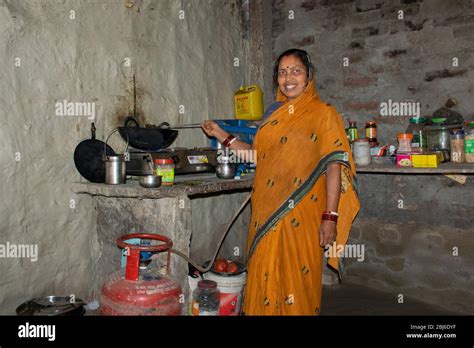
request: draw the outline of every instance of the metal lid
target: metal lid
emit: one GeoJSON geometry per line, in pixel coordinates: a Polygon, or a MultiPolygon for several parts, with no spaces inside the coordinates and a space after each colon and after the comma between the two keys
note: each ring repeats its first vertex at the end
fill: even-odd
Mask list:
{"type": "Polygon", "coordinates": [[[154,162],[156,164],[172,164],[174,163],[172,159],[155,159],[154,162]]]}
{"type": "Polygon", "coordinates": [[[420,124],[424,123],[426,122],[426,118],[422,117],[414,117],[409,119],[409,123],[420,124]]]}
{"type": "Polygon", "coordinates": [[[414,135],[411,133],[399,133],[397,136],[398,139],[411,139],[409,140],[413,139],[414,135]]]}
{"type": "Polygon", "coordinates": [[[198,283],[198,287],[201,289],[213,289],[217,288],[217,284],[215,281],[209,280],[200,280],[198,283]]]}
{"type": "Polygon", "coordinates": [[[366,125],[376,125],[376,122],[374,121],[370,121],[366,122],[366,125]]]}

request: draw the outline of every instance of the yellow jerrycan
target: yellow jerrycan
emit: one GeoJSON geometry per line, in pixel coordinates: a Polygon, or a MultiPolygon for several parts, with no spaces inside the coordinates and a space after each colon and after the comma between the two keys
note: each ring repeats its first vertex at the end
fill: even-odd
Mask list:
{"type": "Polygon", "coordinates": [[[263,93],[259,86],[255,84],[247,86],[242,86],[234,95],[235,117],[236,119],[247,120],[260,120],[262,117],[264,112],[263,107],[263,93]]]}

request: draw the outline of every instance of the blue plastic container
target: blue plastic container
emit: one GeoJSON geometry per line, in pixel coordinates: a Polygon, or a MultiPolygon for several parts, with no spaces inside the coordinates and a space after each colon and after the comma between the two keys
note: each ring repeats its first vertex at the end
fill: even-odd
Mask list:
{"type": "MultiPolygon", "coordinates": [[[[257,131],[257,128],[254,121],[244,120],[228,119],[230,120],[214,120],[222,129],[238,138],[238,140],[251,144],[253,143],[254,137],[257,131]],[[248,126],[252,124],[254,126],[248,126]]],[[[211,137],[210,146],[212,148],[217,148],[217,139],[211,137]]]]}

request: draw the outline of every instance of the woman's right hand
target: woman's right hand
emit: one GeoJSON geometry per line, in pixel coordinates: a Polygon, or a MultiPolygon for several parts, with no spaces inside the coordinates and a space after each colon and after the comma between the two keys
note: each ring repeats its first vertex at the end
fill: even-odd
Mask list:
{"type": "Polygon", "coordinates": [[[205,120],[201,125],[201,127],[206,134],[211,137],[215,137],[219,140],[220,136],[221,138],[223,133],[224,132],[222,128],[215,122],[211,120],[205,120]]]}

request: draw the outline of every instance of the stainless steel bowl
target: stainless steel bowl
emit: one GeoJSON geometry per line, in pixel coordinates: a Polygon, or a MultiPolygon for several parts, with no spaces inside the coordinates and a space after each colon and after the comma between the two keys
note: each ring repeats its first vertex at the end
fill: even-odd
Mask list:
{"type": "Polygon", "coordinates": [[[150,175],[139,176],[139,185],[146,188],[156,188],[161,186],[162,182],[162,176],[150,175]]]}

